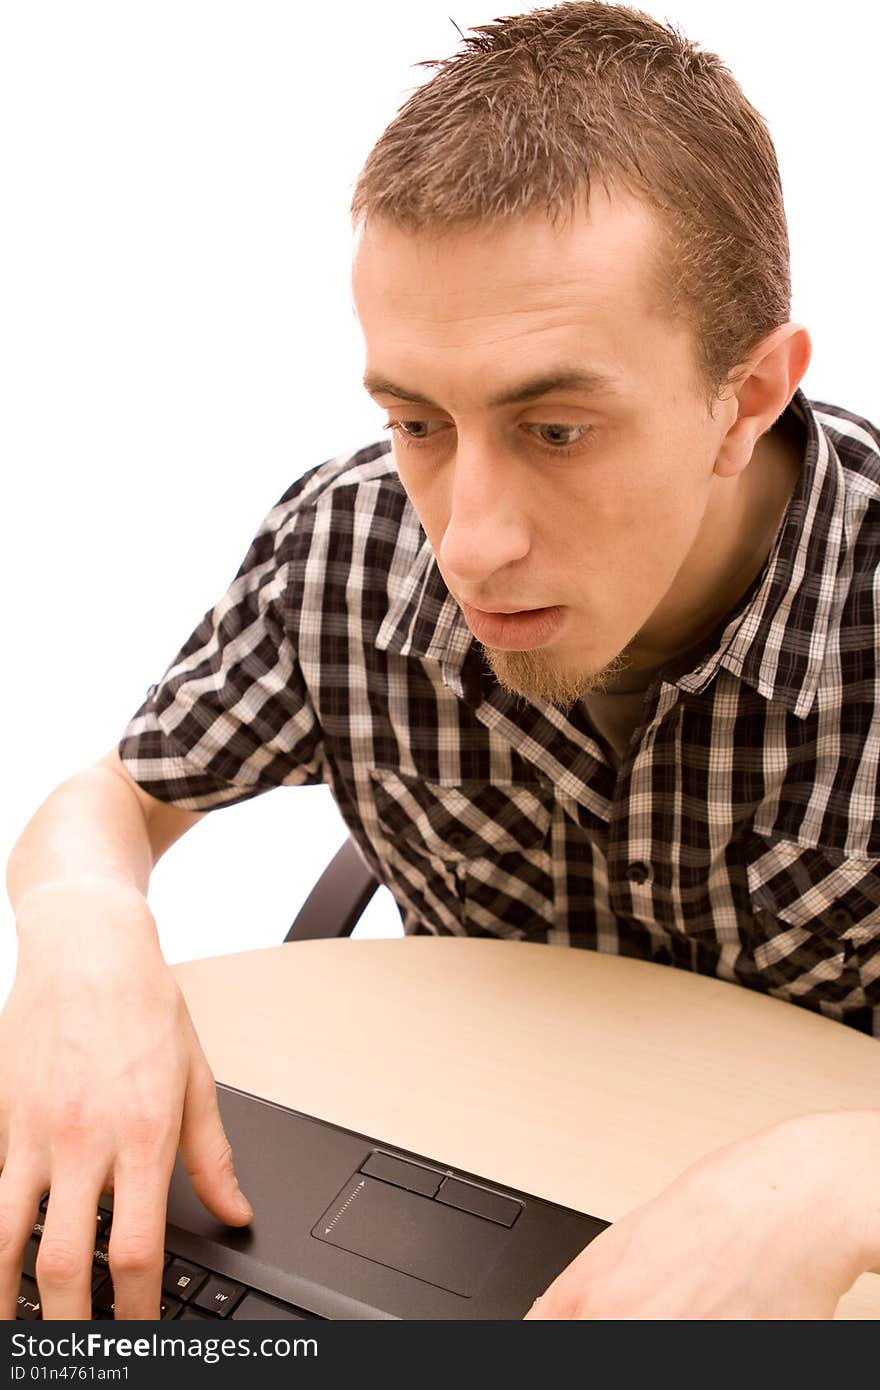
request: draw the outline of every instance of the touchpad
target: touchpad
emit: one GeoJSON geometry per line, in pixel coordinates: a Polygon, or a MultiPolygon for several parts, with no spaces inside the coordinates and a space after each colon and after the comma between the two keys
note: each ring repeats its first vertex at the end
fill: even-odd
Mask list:
{"type": "Polygon", "coordinates": [[[511,1238],[512,1230],[495,1222],[356,1172],[310,1233],[319,1239],[465,1297],[475,1293],[511,1238]]]}

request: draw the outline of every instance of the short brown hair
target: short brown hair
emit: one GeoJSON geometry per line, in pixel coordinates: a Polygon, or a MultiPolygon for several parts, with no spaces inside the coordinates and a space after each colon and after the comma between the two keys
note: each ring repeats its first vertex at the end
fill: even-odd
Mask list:
{"type": "Polygon", "coordinates": [[[475,27],[455,56],[418,64],[438,71],[411,95],[375,145],[357,180],[350,210],[356,226],[369,215],[381,215],[405,230],[438,230],[500,220],[543,207],[555,224],[589,198],[591,178],[598,176],[609,193],[619,183],[652,207],[660,230],[651,275],[662,313],[689,324],[695,338],[698,377],[710,409],[722,388],[766,333],[789,320],[791,288],[788,233],[776,155],[766,124],[721,60],[641,11],[622,5],[575,0],[475,27]]]}

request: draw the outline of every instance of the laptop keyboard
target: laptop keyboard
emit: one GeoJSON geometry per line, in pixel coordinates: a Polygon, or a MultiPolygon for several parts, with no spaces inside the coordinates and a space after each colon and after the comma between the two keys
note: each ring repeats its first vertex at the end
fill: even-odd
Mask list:
{"type": "MultiPolygon", "coordinates": [[[[312,1320],[315,1315],[232,1280],[203,1265],[193,1263],[166,1249],[160,1315],[162,1320],[312,1320]]],[[[114,1315],[114,1294],[109,1269],[109,1238],[113,1211],[100,1205],[96,1215],[96,1237],[92,1273],[92,1319],[97,1320],[112,1319],[114,1315]]],[[[35,1275],[36,1260],[48,1197],[44,1197],[23,1257],[23,1271],[18,1299],[17,1320],[39,1320],[42,1316],[40,1298],[35,1275]]]]}

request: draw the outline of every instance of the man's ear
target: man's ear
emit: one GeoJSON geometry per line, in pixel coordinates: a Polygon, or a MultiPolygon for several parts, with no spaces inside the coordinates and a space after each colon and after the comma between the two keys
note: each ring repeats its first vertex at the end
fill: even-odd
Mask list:
{"type": "Polygon", "coordinates": [[[736,398],[738,406],[736,418],[724,437],[716,459],[714,471],[720,477],[730,477],[740,472],[749,464],[757,440],[773,426],[788,406],[809,365],[812,354],[812,343],[805,325],[790,322],[776,328],[763,338],[744,363],[735,369],[732,375],[736,384],[728,393],[726,399],[736,398]]]}

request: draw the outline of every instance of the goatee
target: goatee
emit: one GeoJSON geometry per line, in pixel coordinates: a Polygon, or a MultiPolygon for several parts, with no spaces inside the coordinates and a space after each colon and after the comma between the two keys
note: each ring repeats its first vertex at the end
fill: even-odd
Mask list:
{"type": "Polygon", "coordinates": [[[551,655],[539,648],[531,651],[516,651],[502,650],[481,646],[483,654],[495,677],[506,690],[529,701],[543,700],[567,709],[587,695],[605,691],[618,675],[629,667],[630,662],[625,653],[620,653],[600,669],[593,671],[567,670],[554,661],[551,655]]]}

